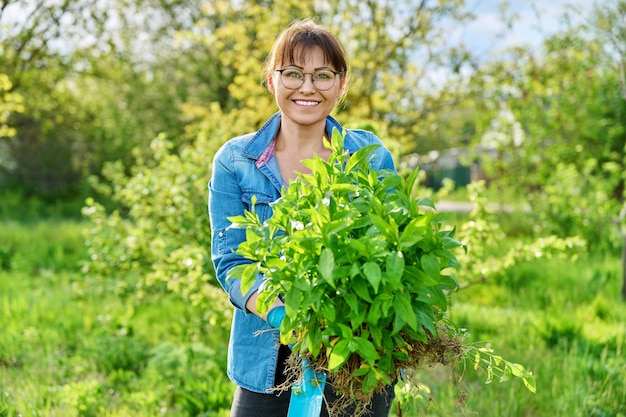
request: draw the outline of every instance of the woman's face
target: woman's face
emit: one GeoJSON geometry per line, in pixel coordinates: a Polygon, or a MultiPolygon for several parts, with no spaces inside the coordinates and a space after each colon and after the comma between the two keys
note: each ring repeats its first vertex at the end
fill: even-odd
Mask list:
{"type": "MultiPolygon", "coordinates": [[[[283,114],[283,118],[303,126],[310,126],[323,123],[335,106],[337,101],[341,95],[344,86],[343,77],[337,74],[333,86],[327,90],[321,92],[313,83],[311,74],[322,69],[337,70],[325,61],[323,51],[318,45],[307,52],[305,62],[283,63],[282,67],[276,69],[281,70],[286,68],[298,70],[306,74],[302,85],[295,89],[287,89],[281,81],[281,73],[276,71],[268,80],[268,89],[275,97],[278,106],[283,114]]],[[[296,58],[302,54],[295,53],[296,58]]],[[[287,76],[289,71],[284,71],[287,76]]]]}

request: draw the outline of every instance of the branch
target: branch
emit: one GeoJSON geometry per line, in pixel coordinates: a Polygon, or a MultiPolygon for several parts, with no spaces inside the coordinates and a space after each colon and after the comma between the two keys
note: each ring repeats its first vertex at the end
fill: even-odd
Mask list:
{"type": "Polygon", "coordinates": [[[626,201],[625,201],[615,222],[617,224],[619,231],[620,229],[620,234],[622,238],[626,239],[626,226],[622,226],[623,223],[626,218],[626,201]]]}
{"type": "Polygon", "coordinates": [[[482,284],[488,282],[492,278],[490,278],[486,276],[482,276],[477,279],[461,284],[459,286],[456,291],[460,291],[468,288],[475,285],[482,284]]]}

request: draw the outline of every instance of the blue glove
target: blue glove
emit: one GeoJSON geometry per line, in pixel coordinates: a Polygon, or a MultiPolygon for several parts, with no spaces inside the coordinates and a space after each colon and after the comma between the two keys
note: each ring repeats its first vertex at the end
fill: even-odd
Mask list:
{"type": "Polygon", "coordinates": [[[269,325],[273,328],[280,328],[282,322],[285,317],[285,306],[279,306],[270,310],[267,315],[267,321],[269,325]]]}

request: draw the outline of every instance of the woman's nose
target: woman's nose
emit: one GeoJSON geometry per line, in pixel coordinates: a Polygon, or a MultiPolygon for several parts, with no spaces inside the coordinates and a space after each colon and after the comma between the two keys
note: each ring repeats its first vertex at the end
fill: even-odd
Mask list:
{"type": "Polygon", "coordinates": [[[300,88],[302,92],[303,91],[313,91],[316,89],[315,85],[313,81],[313,74],[307,74],[309,73],[305,74],[304,75],[304,79],[302,84],[300,88]]]}

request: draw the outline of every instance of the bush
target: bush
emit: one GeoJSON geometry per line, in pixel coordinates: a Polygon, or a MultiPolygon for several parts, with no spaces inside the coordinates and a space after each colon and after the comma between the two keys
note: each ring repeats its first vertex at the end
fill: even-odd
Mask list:
{"type": "MultiPolygon", "coordinates": [[[[371,170],[370,160],[377,145],[365,147],[351,155],[344,150],[344,136],[335,129],[328,145],[332,151],[328,162],[319,157],[303,162],[311,171],[292,183],[280,199],[272,204],[273,216],[263,223],[254,211],[230,219],[235,227],[246,228],[246,241],[239,246],[237,254],[254,261],[231,269],[229,279],[240,278],[242,292],[247,293],[261,272],[266,280],[259,293],[258,310],[264,313],[280,295],[285,304],[286,316],[280,328],[282,343],[294,345],[293,350],[309,359],[315,367],[332,372],[333,387],[344,394],[347,405],[356,399],[367,403],[372,393],[400,378],[404,369],[413,369],[426,363],[449,363],[466,353],[461,344],[462,334],[447,318],[448,292],[457,288],[458,283],[451,273],[458,265],[455,253],[463,244],[454,239],[454,229],[442,226],[449,215],[437,213],[431,199],[412,197],[417,171],[406,180],[394,172],[371,170]]],[[[471,352],[477,354],[475,366],[491,371],[503,363],[504,372],[522,377],[534,390],[532,377],[519,365],[512,367],[493,356],[491,350],[479,348],[471,352]]],[[[294,374],[301,368],[295,365],[294,374]]]]}
{"type": "Polygon", "coordinates": [[[105,279],[130,273],[141,278],[133,292],[136,302],[152,293],[172,291],[195,306],[199,306],[206,311],[213,309],[220,317],[220,323],[228,322],[227,301],[217,286],[209,253],[210,245],[210,229],[207,211],[207,187],[209,172],[206,167],[211,155],[212,145],[200,139],[194,144],[175,153],[171,142],[161,135],[152,142],[153,160],[139,159],[130,176],[125,173],[125,168],[119,163],[110,163],[104,172],[110,184],[96,183],[97,189],[114,200],[119,208],[108,214],[103,205],[90,198],[82,211],[88,222],[85,238],[88,255],[81,270],[89,277],[105,279]],[[225,307],[216,310],[216,305],[225,307]]]}
{"type": "Polygon", "coordinates": [[[195,343],[188,345],[177,345],[171,342],[165,342],[152,349],[145,377],[165,382],[171,388],[165,394],[168,404],[184,411],[187,416],[209,416],[214,411],[229,409],[234,388],[224,373],[225,365],[225,355],[221,355],[212,349],[200,343],[195,343]]]}

